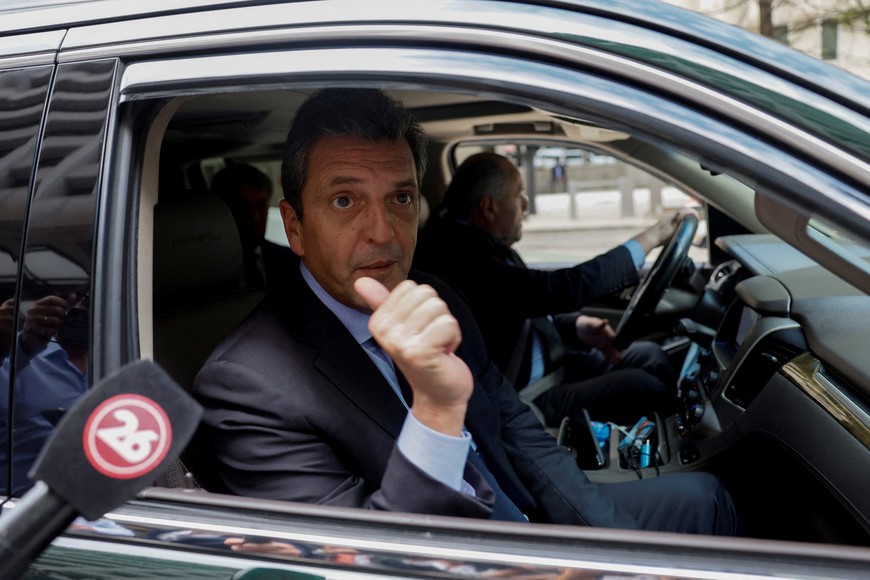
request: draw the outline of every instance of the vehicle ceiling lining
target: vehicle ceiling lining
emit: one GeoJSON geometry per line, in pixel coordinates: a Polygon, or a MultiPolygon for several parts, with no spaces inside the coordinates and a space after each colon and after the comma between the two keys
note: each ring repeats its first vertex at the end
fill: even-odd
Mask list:
{"type": "MultiPolygon", "coordinates": [[[[168,151],[179,160],[187,161],[230,153],[252,157],[279,157],[288,127],[298,106],[309,92],[294,90],[267,90],[251,92],[210,95],[194,98],[182,105],[168,128],[166,143],[168,151]]],[[[585,142],[607,141],[628,137],[625,133],[610,130],[595,124],[559,118],[525,105],[481,99],[473,96],[439,91],[411,91],[398,90],[389,92],[404,103],[424,125],[431,139],[443,141],[460,137],[522,135],[568,136],[585,142]]]]}

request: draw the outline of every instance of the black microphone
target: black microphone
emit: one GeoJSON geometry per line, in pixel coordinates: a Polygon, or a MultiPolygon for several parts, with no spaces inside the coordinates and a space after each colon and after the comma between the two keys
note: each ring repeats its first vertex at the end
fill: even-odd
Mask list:
{"type": "Polygon", "coordinates": [[[17,578],[38,554],[80,514],[89,520],[95,520],[153,484],[185,447],[197,428],[202,412],[201,407],[154,362],[141,360],[126,365],[91,388],[63,417],[42,450],[29,475],[36,485],[0,517],[0,578],[17,578]]]}

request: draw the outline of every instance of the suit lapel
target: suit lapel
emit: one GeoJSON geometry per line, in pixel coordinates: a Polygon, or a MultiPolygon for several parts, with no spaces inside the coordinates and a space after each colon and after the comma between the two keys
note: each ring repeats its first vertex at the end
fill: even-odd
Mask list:
{"type": "Polygon", "coordinates": [[[289,330],[297,339],[317,349],[319,353],[313,363],[315,367],[333,387],[337,389],[391,436],[397,437],[404,422],[407,411],[386,380],[363,349],[330,310],[320,302],[302,278],[300,273],[294,268],[290,282],[290,297],[286,304],[279,307],[279,311],[289,330]]]}

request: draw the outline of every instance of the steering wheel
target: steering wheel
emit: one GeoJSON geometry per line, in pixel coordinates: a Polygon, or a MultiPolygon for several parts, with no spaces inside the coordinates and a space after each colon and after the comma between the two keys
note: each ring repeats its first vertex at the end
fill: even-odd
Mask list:
{"type": "Polygon", "coordinates": [[[651,268],[634,293],[618,325],[613,343],[617,349],[623,349],[639,335],[645,321],[652,314],[686,259],[698,225],[698,219],[692,215],[686,215],[681,221],[667,245],[661,252],[651,268]]]}

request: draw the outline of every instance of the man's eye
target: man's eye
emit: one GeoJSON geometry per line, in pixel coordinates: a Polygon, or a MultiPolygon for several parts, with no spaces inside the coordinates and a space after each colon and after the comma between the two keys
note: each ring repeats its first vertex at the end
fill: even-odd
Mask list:
{"type": "Polygon", "coordinates": [[[413,196],[409,193],[404,192],[400,193],[396,196],[396,202],[402,205],[406,205],[411,204],[413,200],[413,196]]]}
{"type": "Polygon", "coordinates": [[[341,209],[346,209],[352,206],[352,200],[347,196],[340,196],[333,199],[332,204],[335,207],[341,209]]]}

